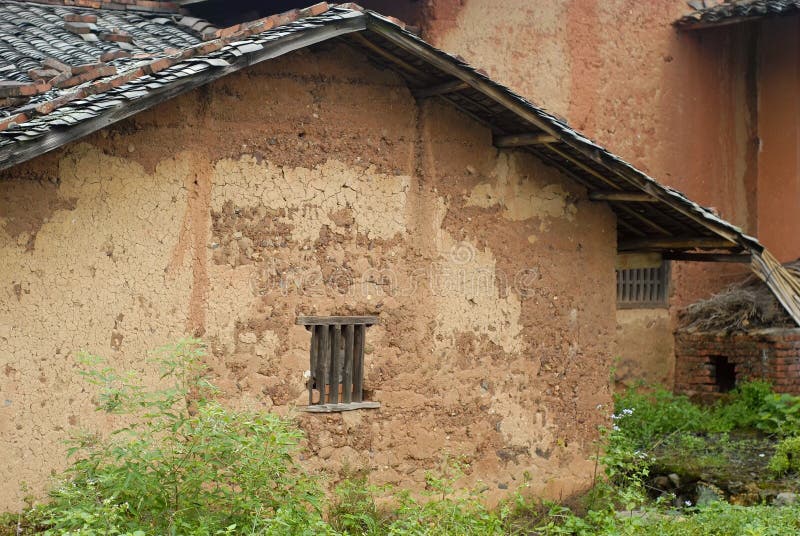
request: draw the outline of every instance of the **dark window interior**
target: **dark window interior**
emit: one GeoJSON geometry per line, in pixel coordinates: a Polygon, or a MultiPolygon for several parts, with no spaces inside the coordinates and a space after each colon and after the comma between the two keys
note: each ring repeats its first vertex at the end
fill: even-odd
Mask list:
{"type": "Polygon", "coordinates": [[[718,392],[723,393],[728,392],[734,389],[736,385],[736,378],[735,363],[729,363],[727,356],[712,356],[711,361],[713,368],[713,376],[718,392]]]}

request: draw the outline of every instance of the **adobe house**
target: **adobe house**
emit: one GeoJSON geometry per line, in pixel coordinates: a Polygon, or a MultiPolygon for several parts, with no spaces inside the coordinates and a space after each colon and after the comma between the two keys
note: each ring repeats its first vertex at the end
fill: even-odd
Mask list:
{"type": "Polygon", "coordinates": [[[461,61],[423,41],[400,22],[351,5],[320,4],[218,28],[165,2],[88,2],[89,7],[0,0],[0,103],[0,447],[1,508],[17,508],[23,493],[14,485],[23,481],[40,494],[50,472],[65,465],[61,441],[76,427],[109,430],[115,420],[94,413],[90,395],[76,373],[75,353],[82,349],[106,356],[115,364],[152,373],[143,363],[147,350],[191,333],[210,342],[209,363],[229,405],[295,415],[308,434],[306,466],[336,476],[343,466],[367,468],[373,482],[422,487],[424,474],[449,453],[470,461],[469,480],[486,482],[489,501],[517,488],[525,471],[533,476],[532,493],[552,497],[567,496],[591,483],[598,426],[607,422],[611,400],[609,373],[615,350],[616,268],[647,265],[668,255],[701,261],[748,255],[761,274],[772,258],[757,241],[674,190],[663,186],[554,117],[461,61]]]}
{"type": "MultiPolygon", "coordinates": [[[[665,184],[675,188],[756,237],[783,262],[798,258],[796,229],[798,176],[797,147],[798,132],[797,109],[799,20],[796,2],[773,0],[631,2],[627,0],[554,0],[540,1],[424,0],[394,3],[422,6],[419,21],[425,39],[438,48],[455,51],[499,82],[568,120],[574,127],[665,184]]],[[[691,263],[671,259],[667,273],[641,274],[655,283],[669,277],[666,299],[656,291],[648,302],[632,302],[621,293],[617,314],[618,380],[642,380],[674,384],[674,332],[678,308],[707,297],[748,274],[746,263],[691,263]]]]}

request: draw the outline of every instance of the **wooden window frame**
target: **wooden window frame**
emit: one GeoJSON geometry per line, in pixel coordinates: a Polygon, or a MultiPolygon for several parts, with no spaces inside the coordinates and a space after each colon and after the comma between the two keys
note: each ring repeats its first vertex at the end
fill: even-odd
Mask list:
{"type": "Polygon", "coordinates": [[[616,274],[617,282],[617,309],[646,309],[669,308],[669,289],[671,273],[669,261],[663,261],[661,267],[651,268],[637,268],[617,270],[616,274]]]}
{"type": "Polygon", "coordinates": [[[307,384],[309,399],[308,406],[303,407],[304,412],[325,413],[364,409],[372,409],[381,407],[379,402],[363,400],[364,348],[367,328],[380,322],[376,316],[299,316],[296,321],[297,325],[302,325],[312,334],[310,346],[310,374],[307,384]]]}

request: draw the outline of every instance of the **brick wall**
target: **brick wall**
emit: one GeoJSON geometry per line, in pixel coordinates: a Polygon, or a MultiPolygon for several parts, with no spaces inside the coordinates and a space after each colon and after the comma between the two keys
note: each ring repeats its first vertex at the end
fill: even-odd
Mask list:
{"type": "Polygon", "coordinates": [[[800,329],[767,329],[731,334],[716,332],[676,332],[676,348],[675,392],[712,398],[726,390],[726,381],[731,379],[727,373],[733,372],[735,383],[750,379],[762,379],[770,381],[778,392],[800,394],[800,329]]]}

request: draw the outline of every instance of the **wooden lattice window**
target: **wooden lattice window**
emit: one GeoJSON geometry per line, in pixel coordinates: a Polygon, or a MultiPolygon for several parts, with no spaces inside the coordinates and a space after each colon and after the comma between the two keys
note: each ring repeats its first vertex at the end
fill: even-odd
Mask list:
{"type": "Polygon", "coordinates": [[[651,268],[642,268],[622,269],[617,271],[617,303],[619,308],[655,308],[668,306],[669,286],[670,271],[668,262],[663,262],[659,267],[651,268]]]}
{"type": "Polygon", "coordinates": [[[364,350],[366,331],[367,327],[378,323],[378,318],[373,316],[302,316],[297,319],[297,324],[305,326],[312,334],[310,352],[310,375],[307,383],[309,398],[309,405],[303,409],[312,412],[331,412],[380,407],[378,402],[363,400],[364,350]]]}

